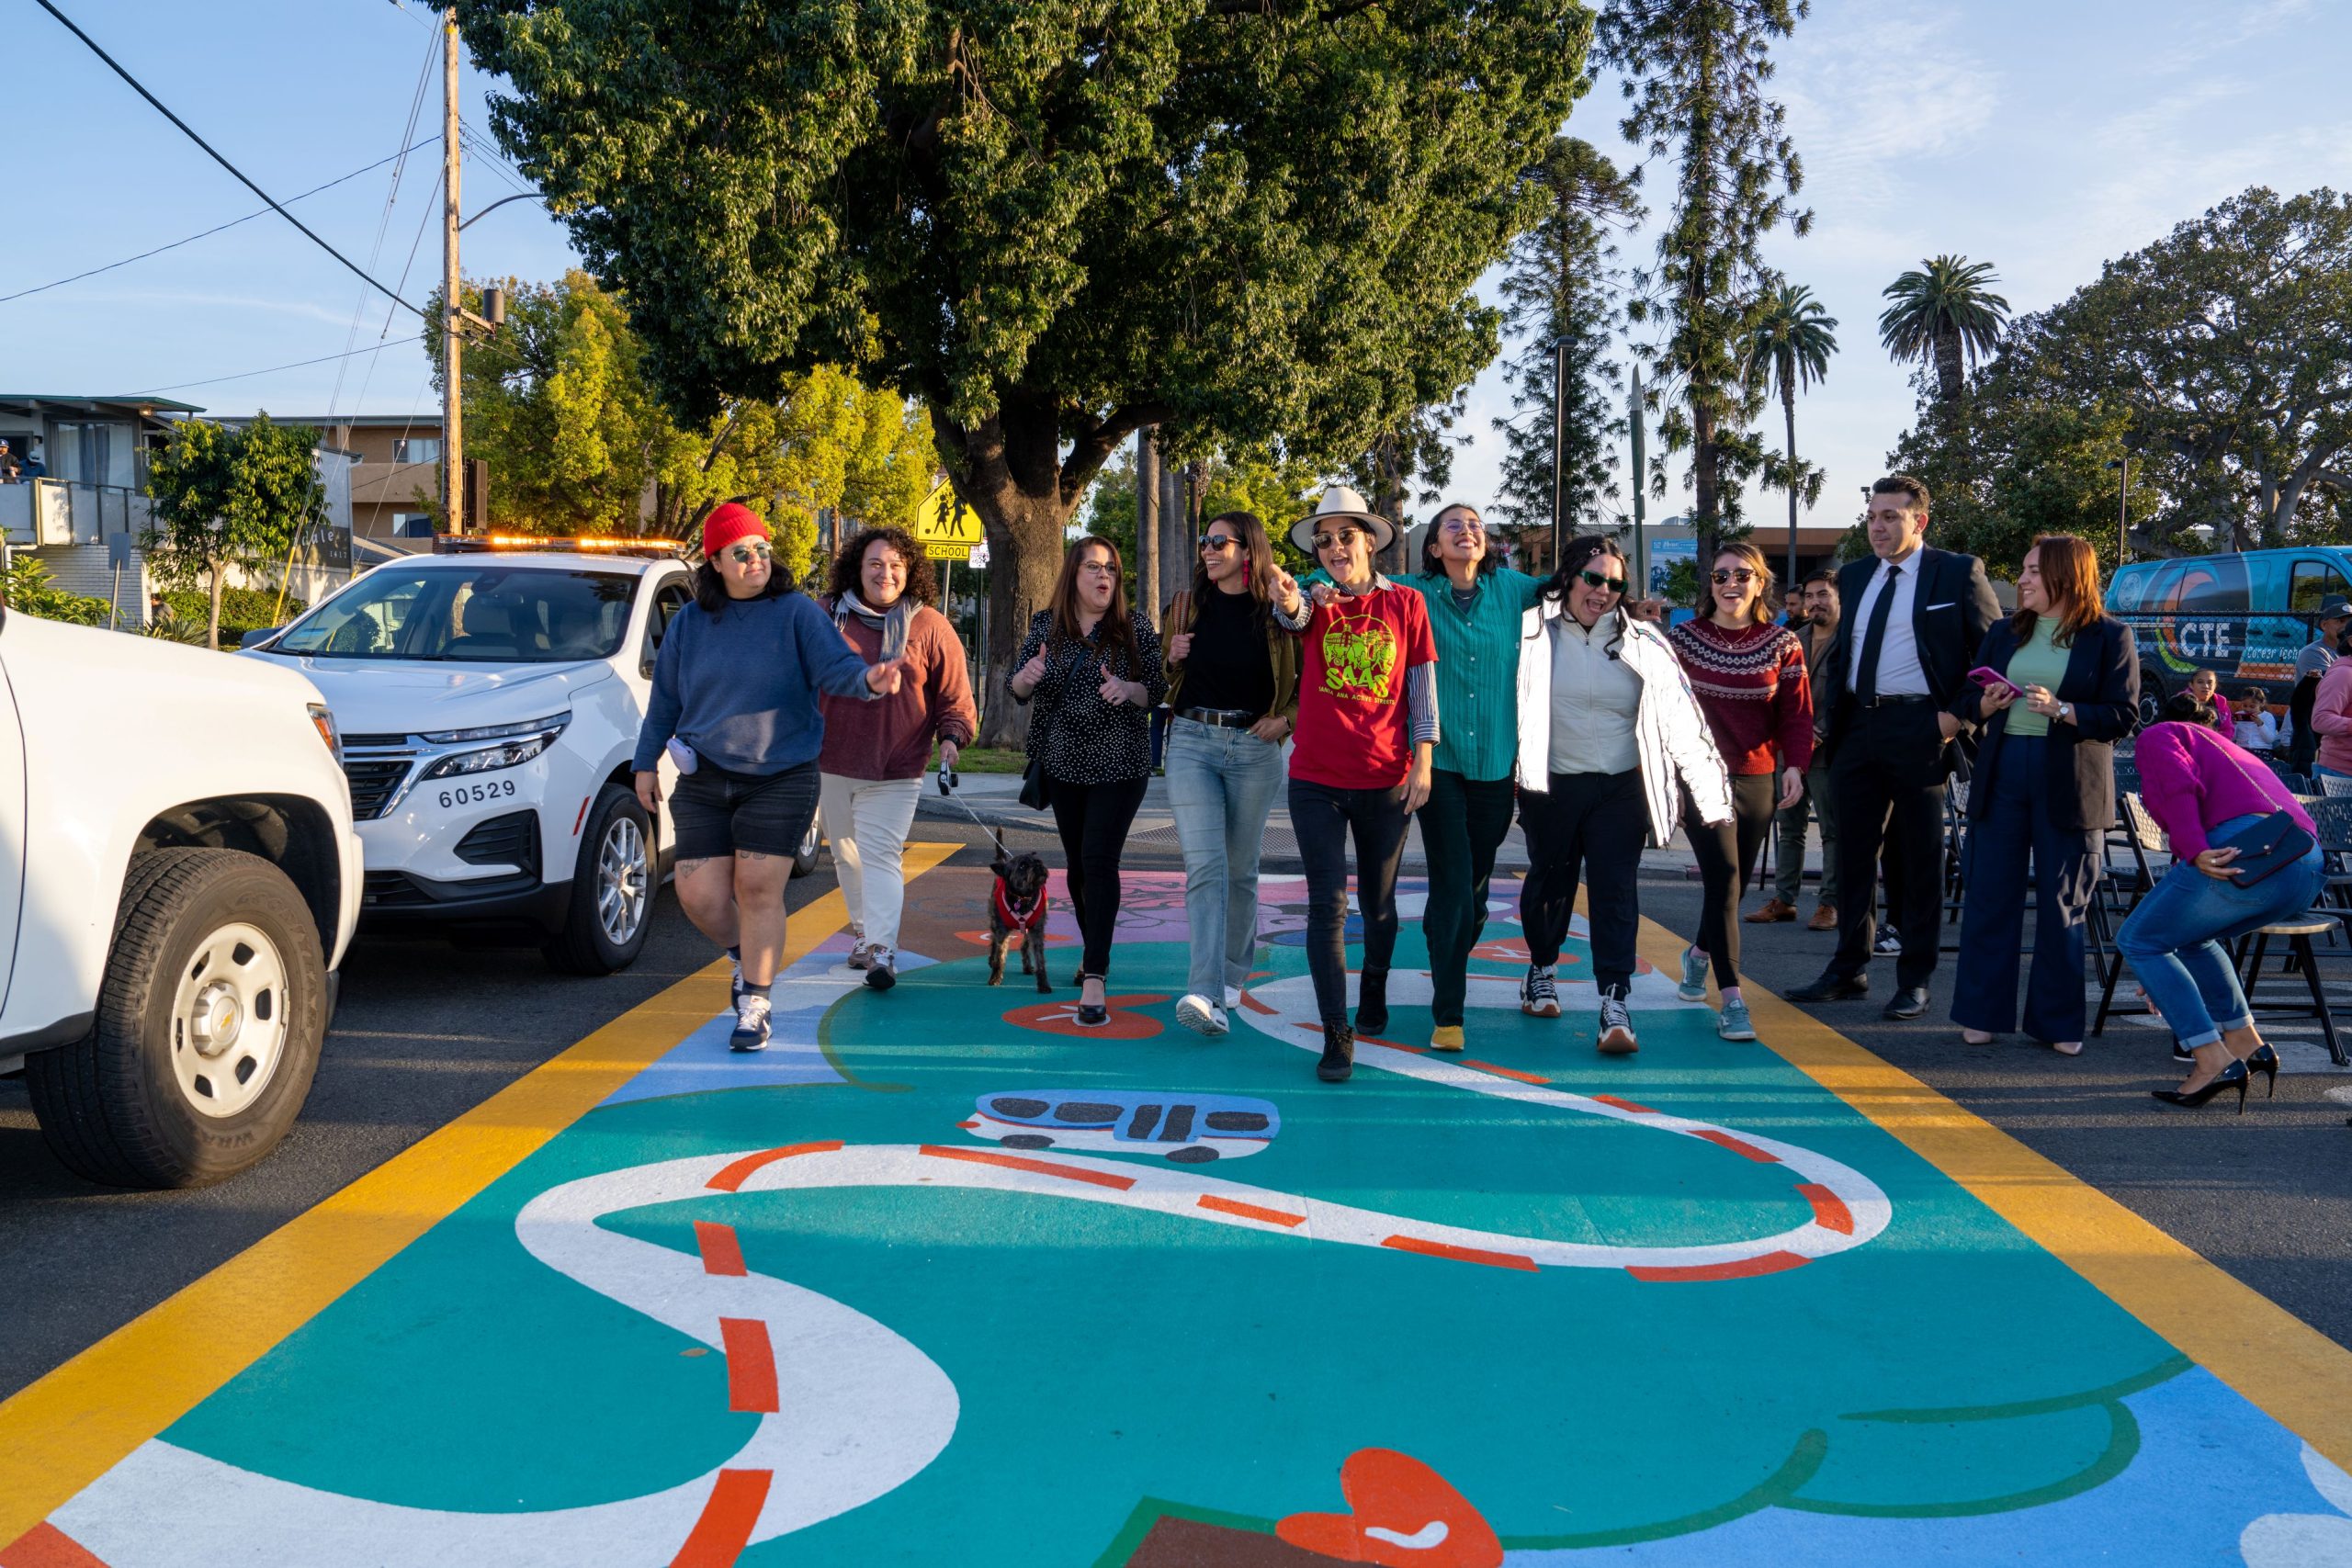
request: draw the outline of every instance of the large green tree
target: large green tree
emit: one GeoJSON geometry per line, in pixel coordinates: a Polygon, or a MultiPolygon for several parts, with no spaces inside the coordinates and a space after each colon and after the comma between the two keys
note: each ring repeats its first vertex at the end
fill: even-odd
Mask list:
{"type": "Polygon", "coordinates": [[[265,412],[235,428],[200,420],[184,420],[174,427],[169,444],[151,463],[146,492],[152,502],[151,526],[141,534],[141,547],[159,576],[173,585],[201,585],[209,589],[208,646],[219,649],[221,595],[232,568],[258,575],[280,570],[300,536],[325,521],[326,494],[315,467],[318,433],[309,426],[278,424],[265,412]]]}
{"type": "MultiPolygon", "coordinates": [[[[1008,660],[1024,615],[1048,599],[1066,525],[1099,468],[1139,427],[1159,423],[1176,452],[1281,437],[1301,457],[1335,466],[1477,373],[1498,346],[1497,317],[1468,292],[1522,224],[1518,175],[1555,135],[1578,94],[1591,17],[1571,0],[486,0],[458,12],[478,62],[513,84],[493,108],[499,138],[545,192],[594,271],[626,292],[655,379],[687,418],[711,417],[728,397],[773,398],[788,374],[831,361],[920,397],[931,412],[940,456],[989,530],[996,661],[1008,660]]],[[[1012,733],[1024,709],[996,704],[990,739],[1012,733]]]]}
{"type": "Polygon", "coordinates": [[[1761,254],[1762,238],[1785,220],[1800,237],[1810,230],[1812,214],[1788,205],[1804,183],[1801,161],[1785,130],[1785,109],[1766,92],[1774,69],[1770,48],[1810,11],[1807,0],[1616,0],[1602,13],[1597,42],[1600,60],[1622,73],[1630,107],[1620,128],[1628,141],[1676,162],[1672,201],[1655,270],[1638,275],[1629,315],[1659,329],[1646,349],[1664,439],[1650,480],[1662,488],[1668,454],[1690,452],[1694,525],[1704,558],[1727,524],[1738,522],[1740,483],[1762,464],[1761,446],[1745,427],[1761,412],[1760,398],[1737,372],[1736,349],[1769,274],[1761,254]]]}
{"type": "Polygon", "coordinates": [[[1522,176],[1538,218],[1513,244],[1499,291],[1505,303],[1507,332],[1522,345],[1504,364],[1512,412],[1493,422],[1505,443],[1495,521],[1526,534],[1552,529],[1554,501],[1555,380],[1563,386],[1560,517],[1570,533],[1616,494],[1616,440],[1627,427],[1618,402],[1623,375],[1611,352],[1623,314],[1611,234],[1644,216],[1632,180],[1586,141],[1562,135],[1522,176]]]}
{"type": "Polygon", "coordinates": [[[1741,373],[1750,385],[1779,395],[1785,415],[1786,448],[1781,463],[1767,468],[1765,479],[1788,492],[1789,528],[1786,591],[1796,589],[1796,533],[1801,502],[1806,508],[1817,502],[1823,480],[1821,470],[1801,463],[1796,453],[1795,404],[1798,389],[1822,380],[1837,344],[1834,333],[1837,323],[1808,288],[1781,281],[1769,289],[1753,314],[1740,351],[1741,373]]]}
{"type": "Polygon", "coordinates": [[[1882,294],[1892,302],[1880,320],[1882,343],[1895,360],[1916,360],[1933,367],[1939,400],[1948,404],[1958,401],[1965,389],[1967,368],[1994,351],[2010,312],[2006,299],[1988,288],[1999,280],[1989,263],[1971,263],[1963,256],[1947,254],[1925,260],[1921,267],[1903,272],[1882,294]]]}

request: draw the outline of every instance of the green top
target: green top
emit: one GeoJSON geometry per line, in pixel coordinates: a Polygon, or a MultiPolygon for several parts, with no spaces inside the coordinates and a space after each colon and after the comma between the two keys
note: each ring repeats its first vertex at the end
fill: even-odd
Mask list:
{"type": "MultiPolygon", "coordinates": [[[[2004,672],[2016,686],[2041,685],[2054,693],[2064,675],[2071,654],[2069,649],[2057,647],[2052,639],[2058,624],[2055,616],[2038,615],[2030,638],[2013,653],[2004,672]]],[[[2052,720],[2026,706],[2022,699],[2014,702],[2007,711],[2006,733],[2011,736],[2046,736],[2052,720]]]]}
{"type": "Polygon", "coordinates": [[[1424,596],[1436,647],[1441,736],[1433,756],[1433,768],[1453,772],[1470,781],[1490,782],[1511,777],[1517,758],[1517,673],[1522,614],[1534,604],[1545,580],[1505,567],[1479,575],[1476,593],[1466,612],[1455,604],[1450,578],[1415,572],[1394,580],[1424,596]]]}

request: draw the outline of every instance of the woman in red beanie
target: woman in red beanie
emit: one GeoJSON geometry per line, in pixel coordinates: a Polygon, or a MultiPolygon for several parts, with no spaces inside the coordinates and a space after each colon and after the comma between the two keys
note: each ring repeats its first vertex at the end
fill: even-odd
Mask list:
{"type": "Polygon", "coordinates": [[[746,507],[729,502],[706,521],[694,604],[678,611],[662,634],[652,689],[633,762],[637,794],[650,814],[661,800],[656,766],[666,746],[681,763],[672,814],[676,838],[673,884],[689,919],[735,961],[733,1050],[757,1051],[768,1043],[770,993],[786,935],[784,893],[792,861],[817,809],[823,725],[817,694],[870,699],[897,692],[901,671],[896,659],[870,665],[846,643],[824,612],[775,570],[766,525],[746,507]]]}

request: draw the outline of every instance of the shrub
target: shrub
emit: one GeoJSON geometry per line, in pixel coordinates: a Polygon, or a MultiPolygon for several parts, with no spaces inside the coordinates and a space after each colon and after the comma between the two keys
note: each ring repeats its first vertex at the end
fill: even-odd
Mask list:
{"type": "Polygon", "coordinates": [[[0,578],[0,597],[10,609],[50,619],[85,626],[104,626],[111,609],[107,600],[69,592],[54,586],[46,564],[28,553],[16,553],[5,576],[0,578]]]}
{"type": "MultiPolygon", "coordinates": [[[[278,596],[275,590],[229,586],[222,591],[220,640],[222,649],[234,649],[246,631],[286,625],[308,607],[302,600],[288,594],[282,613],[277,610],[278,596]]],[[[202,627],[209,624],[209,596],[203,589],[166,590],[162,596],[170,614],[177,620],[202,627]]]]}

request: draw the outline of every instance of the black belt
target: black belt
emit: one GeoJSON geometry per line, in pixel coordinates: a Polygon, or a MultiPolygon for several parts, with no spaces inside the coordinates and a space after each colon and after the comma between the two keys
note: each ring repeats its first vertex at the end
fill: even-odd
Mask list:
{"type": "Polygon", "coordinates": [[[1936,699],[1931,695],[1921,694],[1883,694],[1869,697],[1854,697],[1858,705],[1866,708],[1935,703],[1936,699]]]}
{"type": "Polygon", "coordinates": [[[1264,716],[1242,710],[1183,707],[1176,710],[1175,716],[1213,728],[1249,728],[1264,716]]]}

